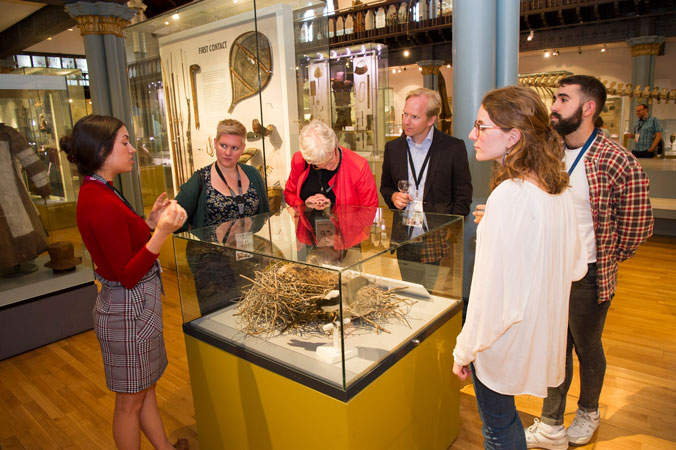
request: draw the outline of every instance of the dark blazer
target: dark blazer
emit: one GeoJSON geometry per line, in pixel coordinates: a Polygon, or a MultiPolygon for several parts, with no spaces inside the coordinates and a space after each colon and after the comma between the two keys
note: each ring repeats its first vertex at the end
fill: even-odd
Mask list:
{"type": "MultiPolygon", "coordinates": [[[[435,128],[430,149],[430,159],[428,164],[426,180],[423,193],[423,208],[425,212],[452,214],[465,216],[469,214],[472,201],[472,186],[467,154],[464,141],[448,135],[435,128]]],[[[396,209],[391,199],[393,193],[398,191],[397,185],[399,180],[408,179],[408,162],[406,137],[403,133],[400,137],[386,144],[382,171],[380,192],[390,209],[396,209]]]]}

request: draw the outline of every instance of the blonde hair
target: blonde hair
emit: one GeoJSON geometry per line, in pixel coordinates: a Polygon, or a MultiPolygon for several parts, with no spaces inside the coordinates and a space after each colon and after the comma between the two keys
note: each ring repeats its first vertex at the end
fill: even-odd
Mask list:
{"type": "Polygon", "coordinates": [[[236,120],[232,119],[224,119],[218,123],[216,133],[216,137],[215,139],[217,142],[222,135],[232,135],[239,136],[242,141],[242,147],[245,143],[247,130],[244,125],[240,122],[236,120]]]}
{"type": "Polygon", "coordinates": [[[488,92],[482,101],[482,105],[495,125],[505,130],[516,129],[520,131],[520,140],[507,152],[502,165],[496,165],[491,182],[491,190],[507,179],[523,178],[532,172],[546,191],[551,194],[561,193],[568,186],[569,178],[563,162],[564,152],[557,133],[551,127],[547,108],[535,92],[529,88],[514,86],[510,86],[488,92]]]}
{"type": "Polygon", "coordinates": [[[427,100],[427,104],[426,113],[428,118],[434,116],[438,116],[441,111],[441,99],[440,94],[436,91],[425,88],[419,88],[409,92],[406,96],[406,101],[412,97],[425,97],[427,100]]]}
{"type": "Polygon", "coordinates": [[[338,146],[338,140],[334,131],[325,123],[318,120],[312,120],[309,124],[303,127],[300,132],[299,141],[300,151],[305,161],[309,164],[322,164],[330,160],[334,151],[338,146]]]}

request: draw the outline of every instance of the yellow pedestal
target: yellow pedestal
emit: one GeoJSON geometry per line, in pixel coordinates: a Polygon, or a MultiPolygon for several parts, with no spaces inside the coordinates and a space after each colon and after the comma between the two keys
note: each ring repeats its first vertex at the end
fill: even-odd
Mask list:
{"type": "Polygon", "coordinates": [[[459,428],[459,383],[452,373],[452,350],[461,327],[461,316],[459,312],[345,403],[186,334],[186,346],[201,449],[300,450],[357,450],[413,450],[446,450],[457,436],[459,428]]]}

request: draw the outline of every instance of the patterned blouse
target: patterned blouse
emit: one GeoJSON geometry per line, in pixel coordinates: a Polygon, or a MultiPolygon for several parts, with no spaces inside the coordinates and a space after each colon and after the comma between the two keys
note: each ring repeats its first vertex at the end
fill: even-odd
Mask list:
{"type": "MultiPolygon", "coordinates": [[[[240,217],[239,211],[237,203],[232,196],[226,196],[214,188],[211,182],[211,165],[202,169],[207,191],[207,219],[205,226],[217,225],[227,221],[235,220],[240,217]]],[[[259,199],[251,181],[247,190],[243,195],[244,199],[244,212],[242,217],[251,216],[255,215],[259,207],[259,199]]]]}

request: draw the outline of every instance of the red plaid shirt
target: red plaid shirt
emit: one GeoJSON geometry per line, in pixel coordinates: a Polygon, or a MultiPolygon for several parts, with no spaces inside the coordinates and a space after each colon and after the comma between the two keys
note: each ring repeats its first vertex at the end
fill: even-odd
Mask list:
{"type": "Polygon", "coordinates": [[[598,133],[596,138],[585,155],[584,163],[588,182],[597,249],[597,283],[599,303],[611,300],[615,292],[617,281],[618,263],[632,257],[640,244],[652,235],[654,221],[649,200],[649,180],[634,156],[621,146],[606,138],[602,133],[598,133]]]}

